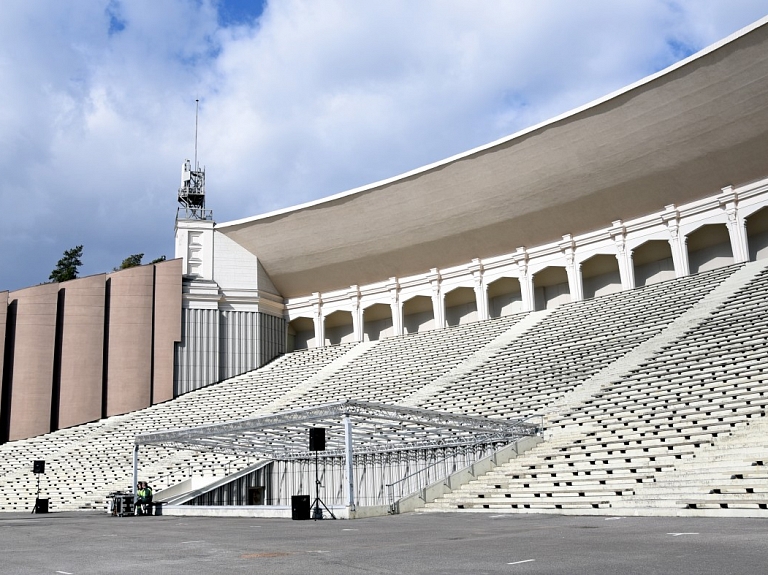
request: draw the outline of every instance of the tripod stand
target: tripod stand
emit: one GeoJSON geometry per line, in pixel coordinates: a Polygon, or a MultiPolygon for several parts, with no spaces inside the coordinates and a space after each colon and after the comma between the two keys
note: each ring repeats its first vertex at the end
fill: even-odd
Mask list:
{"type": "Polygon", "coordinates": [[[315,450],[315,465],[316,477],[315,481],[316,485],[316,496],[311,506],[313,509],[313,520],[324,519],[320,506],[321,504],[334,520],[337,519],[333,513],[320,498],[319,493],[320,485],[318,465],[318,452],[315,450]]]}
{"type": "Polygon", "coordinates": [[[40,503],[40,497],[39,499],[40,491],[40,474],[36,472],[37,482],[37,489],[35,503],[33,509],[31,513],[34,514],[38,512],[39,511],[40,503]]]}

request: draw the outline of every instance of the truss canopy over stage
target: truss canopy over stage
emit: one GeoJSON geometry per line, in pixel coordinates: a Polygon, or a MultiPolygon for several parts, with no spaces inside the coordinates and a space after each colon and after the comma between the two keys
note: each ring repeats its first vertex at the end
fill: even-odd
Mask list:
{"type": "Polygon", "coordinates": [[[220,424],[207,425],[186,429],[137,435],[134,445],[161,445],[183,449],[200,449],[239,454],[248,453],[276,460],[308,458],[308,429],[315,427],[326,428],[326,449],[323,455],[336,456],[354,453],[374,453],[455,446],[512,442],[522,437],[536,435],[541,431],[540,425],[529,420],[512,420],[494,419],[440,412],[425,409],[351,400],[344,400],[310,408],[293,410],[220,424]]]}

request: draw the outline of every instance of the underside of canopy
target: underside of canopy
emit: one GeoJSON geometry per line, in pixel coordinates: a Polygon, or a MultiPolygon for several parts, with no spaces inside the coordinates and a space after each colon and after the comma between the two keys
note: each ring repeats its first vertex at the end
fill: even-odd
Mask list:
{"type": "Polygon", "coordinates": [[[560,240],[564,234],[578,235],[607,227],[615,220],[628,220],[656,212],[671,204],[682,204],[715,194],[723,187],[756,181],[768,173],[768,19],[763,19],[729,38],[661,72],[595,102],[504,139],[392,179],[285,210],[217,225],[216,229],[255,254],[282,296],[294,297],[383,281],[467,263],[475,258],[486,258],[511,253],[521,246],[532,247],[560,240]]]}
{"type": "Polygon", "coordinates": [[[326,449],[323,455],[332,456],[346,454],[344,419],[349,418],[352,430],[352,448],[355,454],[374,453],[455,446],[512,442],[522,437],[535,435],[540,432],[540,425],[533,420],[504,420],[461,415],[424,409],[350,400],[344,400],[315,407],[294,410],[218,424],[138,435],[135,439],[135,445],[159,445],[182,449],[196,449],[238,454],[246,453],[275,460],[283,460],[309,457],[308,442],[308,429],[318,427],[325,428],[326,449]]]}

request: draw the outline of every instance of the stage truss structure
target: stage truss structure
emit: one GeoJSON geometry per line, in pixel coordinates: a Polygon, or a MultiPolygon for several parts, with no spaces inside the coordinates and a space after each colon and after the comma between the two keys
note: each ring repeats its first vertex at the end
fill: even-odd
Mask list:
{"type": "Polygon", "coordinates": [[[523,437],[537,435],[542,432],[540,418],[511,420],[464,415],[418,408],[347,399],[312,407],[292,410],[217,424],[205,425],[191,428],[142,434],[135,437],[134,450],[134,485],[138,476],[138,454],[140,446],[159,445],[168,448],[212,451],[236,455],[246,454],[270,460],[283,461],[298,459],[309,459],[308,438],[310,428],[321,427],[326,428],[326,457],[344,457],[346,461],[347,504],[354,509],[353,455],[386,453],[437,448],[495,444],[509,444],[523,437]]]}

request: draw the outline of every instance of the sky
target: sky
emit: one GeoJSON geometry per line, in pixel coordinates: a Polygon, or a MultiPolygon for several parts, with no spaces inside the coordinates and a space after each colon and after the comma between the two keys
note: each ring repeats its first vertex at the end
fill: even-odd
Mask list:
{"type": "Polygon", "coordinates": [[[80,277],[112,270],[131,254],[144,253],[145,263],[162,255],[174,258],[174,229],[181,164],[195,153],[195,101],[199,99],[198,160],[206,170],[206,203],[218,223],[243,218],[310,201],[397,175],[490,142],[587,103],[677,62],[768,14],[768,0],[206,0],[2,0],[0,12],[0,290],[13,290],[45,282],[65,250],[84,245],[80,277]]]}

